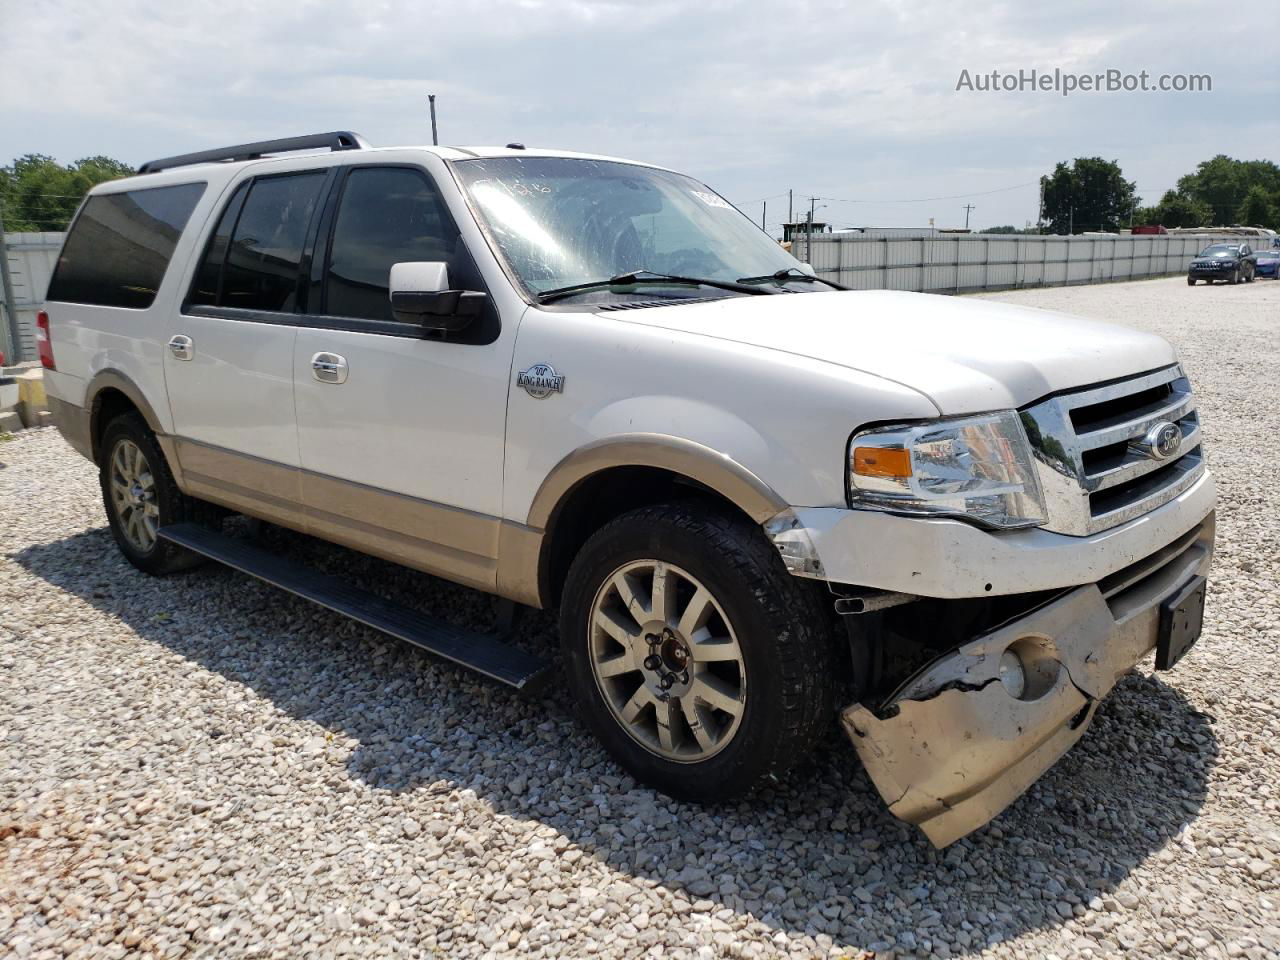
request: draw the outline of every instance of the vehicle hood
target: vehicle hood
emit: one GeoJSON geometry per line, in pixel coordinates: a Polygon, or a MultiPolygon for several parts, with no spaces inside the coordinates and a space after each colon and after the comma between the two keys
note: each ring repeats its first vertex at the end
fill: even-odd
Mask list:
{"type": "Polygon", "coordinates": [[[821,293],[733,298],[604,314],[623,321],[700,335],[818,359],[897,382],[928,396],[944,415],[1022,406],[1052,393],[1157,369],[1177,360],[1172,346],[1162,338],[1125,327],[983,299],[894,291],[834,291],[821,293]]]}

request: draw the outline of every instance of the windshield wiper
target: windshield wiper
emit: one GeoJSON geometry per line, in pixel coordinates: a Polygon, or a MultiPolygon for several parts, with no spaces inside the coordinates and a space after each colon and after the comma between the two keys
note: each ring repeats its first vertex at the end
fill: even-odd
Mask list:
{"type": "Polygon", "coordinates": [[[725,281],[713,279],[662,274],[646,270],[638,270],[615,276],[611,278],[591,281],[550,289],[537,294],[537,299],[544,303],[580,292],[601,287],[673,283],[706,286],[754,295],[767,294],[767,290],[741,282],[725,281]]]}
{"type": "Polygon", "coordinates": [[[739,278],[737,282],[741,284],[756,284],[771,281],[781,282],[797,280],[822,283],[838,290],[849,290],[845,286],[836,282],[807,273],[794,267],[789,267],[767,275],[739,278]]]}

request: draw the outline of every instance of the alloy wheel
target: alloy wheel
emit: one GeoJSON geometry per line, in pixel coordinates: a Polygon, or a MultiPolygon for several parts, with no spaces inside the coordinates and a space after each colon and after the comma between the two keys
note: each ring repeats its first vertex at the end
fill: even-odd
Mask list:
{"type": "Polygon", "coordinates": [[[130,439],[121,439],[113,450],[110,463],[109,488],[121,531],[132,546],[142,553],[148,553],[156,544],[156,533],[159,522],[159,509],[154,478],[149,464],[141,449],[130,439]]]}
{"type": "Polygon", "coordinates": [[[656,755],[678,762],[697,762],[715,755],[734,738],[745,712],[747,679],[743,655],[735,631],[715,597],[694,575],[672,564],[652,559],[634,561],[619,568],[605,580],[593,599],[588,635],[591,668],[597,685],[616,720],[634,740],[656,755]]]}

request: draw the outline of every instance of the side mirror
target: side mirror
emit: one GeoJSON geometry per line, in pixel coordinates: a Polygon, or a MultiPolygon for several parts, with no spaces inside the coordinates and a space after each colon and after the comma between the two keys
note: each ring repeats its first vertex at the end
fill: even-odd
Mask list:
{"type": "Polygon", "coordinates": [[[390,271],[389,288],[393,314],[396,320],[421,326],[425,329],[447,332],[456,332],[465,329],[481,312],[487,299],[487,293],[449,288],[447,264],[440,262],[403,262],[393,264],[390,271]]]}

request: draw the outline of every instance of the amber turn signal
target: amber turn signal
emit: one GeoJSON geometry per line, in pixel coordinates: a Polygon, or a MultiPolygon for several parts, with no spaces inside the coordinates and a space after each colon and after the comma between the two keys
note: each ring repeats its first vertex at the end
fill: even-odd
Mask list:
{"type": "Polygon", "coordinates": [[[903,449],[890,449],[875,447],[856,447],[853,453],[853,472],[859,476],[901,479],[909,478],[912,474],[910,451],[903,449]]]}

